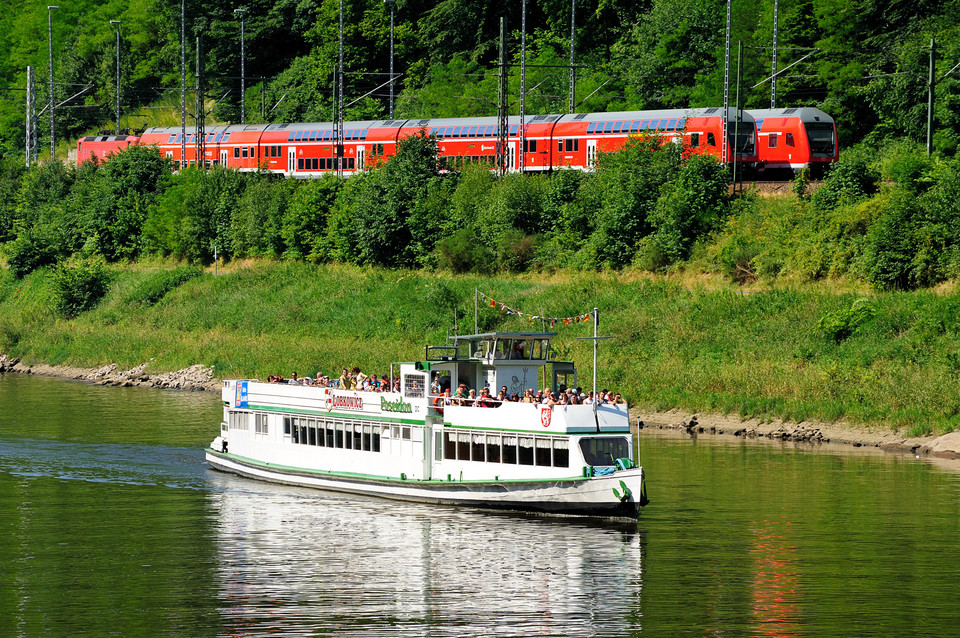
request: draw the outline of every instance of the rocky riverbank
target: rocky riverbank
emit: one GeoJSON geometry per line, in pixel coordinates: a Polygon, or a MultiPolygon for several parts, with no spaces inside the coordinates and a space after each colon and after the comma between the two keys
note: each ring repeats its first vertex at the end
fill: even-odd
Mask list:
{"type": "MultiPolygon", "coordinates": [[[[705,435],[730,436],[751,439],[761,438],[810,444],[831,443],[848,444],[857,447],[875,447],[894,452],[904,452],[950,459],[960,459],[960,431],[937,437],[904,437],[889,429],[872,429],[841,423],[792,423],[776,420],[743,419],[725,415],[698,415],[680,411],[650,412],[631,410],[631,425],[640,430],[656,428],[682,431],[691,436],[705,435]]],[[[126,387],[142,387],[196,391],[219,391],[222,382],[214,377],[213,368],[199,364],[171,372],[148,373],[149,361],[127,370],[120,370],[114,363],[96,369],[40,364],[28,365],[15,358],[0,353],[0,373],[6,372],[50,376],[80,380],[99,385],[126,387]]]]}
{"type": "Polygon", "coordinates": [[[214,378],[213,368],[199,364],[171,372],[147,373],[150,362],[146,362],[127,370],[121,370],[114,364],[106,365],[96,369],[67,366],[53,366],[44,364],[28,365],[15,358],[0,353],[0,373],[6,372],[58,377],[84,381],[98,385],[125,387],[141,387],[195,391],[217,391],[220,387],[220,381],[214,378]]]}
{"type": "Polygon", "coordinates": [[[891,452],[910,453],[949,459],[960,459],[960,430],[940,436],[922,437],[905,437],[890,429],[873,429],[842,423],[793,423],[776,420],[742,419],[736,416],[718,415],[700,415],[679,411],[657,412],[631,411],[631,424],[641,431],[645,429],[661,429],[682,431],[691,436],[729,436],[750,439],[762,438],[815,445],[823,443],[847,444],[857,447],[877,447],[891,452]]]}

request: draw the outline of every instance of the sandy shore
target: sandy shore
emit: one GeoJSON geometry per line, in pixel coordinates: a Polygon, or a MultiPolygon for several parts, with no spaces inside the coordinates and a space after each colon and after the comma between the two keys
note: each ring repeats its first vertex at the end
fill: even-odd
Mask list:
{"type": "MultiPolygon", "coordinates": [[[[709,435],[802,442],[844,444],[860,447],[874,447],[896,452],[904,452],[950,459],[960,459],[960,431],[937,437],[907,438],[887,429],[861,427],[840,423],[796,423],[773,420],[742,419],[734,416],[707,414],[693,414],[680,411],[654,412],[631,410],[631,426],[638,428],[641,434],[647,429],[675,430],[693,435],[709,435]]],[[[119,370],[113,364],[94,369],[39,364],[31,366],[0,353],[0,373],[6,372],[59,377],[85,381],[100,385],[203,391],[219,391],[222,382],[214,377],[212,368],[198,364],[177,371],[156,373],[148,372],[150,361],[127,370],[119,370]]]]}

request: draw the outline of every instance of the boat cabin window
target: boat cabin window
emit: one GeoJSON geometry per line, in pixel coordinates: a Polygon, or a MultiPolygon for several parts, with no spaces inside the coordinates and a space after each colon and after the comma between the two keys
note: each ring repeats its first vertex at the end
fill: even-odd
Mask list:
{"type": "Polygon", "coordinates": [[[421,398],[425,396],[425,391],[426,379],[425,375],[419,374],[410,374],[408,375],[404,375],[403,380],[404,395],[409,398],[421,398]]]}
{"type": "Polygon", "coordinates": [[[580,439],[580,446],[586,464],[596,466],[613,466],[617,458],[631,458],[629,443],[625,437],[592,437],[580,439]]]}
{"type": "Polygon", "coordinates": [[[518,435],[460,431],[444,431],[442,449],[438,437],[438,459],[442,450],[442,458],[452,460],[550,467],[569,467],[569,444],[566,437],[518,435]]]}

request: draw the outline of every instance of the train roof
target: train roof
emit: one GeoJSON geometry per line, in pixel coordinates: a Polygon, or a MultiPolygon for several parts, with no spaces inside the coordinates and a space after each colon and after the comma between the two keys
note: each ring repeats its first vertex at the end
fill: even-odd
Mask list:
{"type": "MultiPolygon", "coordinates": [[[[672,109],[594,113],[528,115],[524,118],[525,124],[548,124],[558,122],[601,122],[626,120],[704,117],[720,117],[724,111],[721,107],[672,109]]],[[[426,128],[461,125],[465,122],[478,125],[495,125],[499,122],[496,115],[464,118],[437,118],[349,121],[344,122],[345,128],[353,129],[402,128],[426,128]]],[[[225,132],[276,132],[333,130],[334,122],[321,122],[232,125],[217,125],[205,127],[206,134],[225,132]]],[[[785,116],[800,114],[803,118],[810,117],[812,121],[833,121],[819,109],[804,108],[762,111],[744,110],[742,121],[751,121],[763,112],[766,117],[785,116]]],[[[181,127],[177,126],[147,128],[143,135],[167,135],[181,132],[181,127]]],[[[519,115],[508,116],[508,125],[519,124],[519,115]]],[[[736,109],[730,107],[728,111],[728,117],[732,122],[736,117],[736,109]]],[[[186,127],[186,132],[192,135],[195,131],[195,127],[186,127]]]]}
{"type": "Polygon", "coordinates": [[[833,118],[821,110],[813,107],[800,107],[796,108],[770,109],[751,109],[747,111],[752,115],[754,119],[761,121],[768,118],[799,118],[805,123],[834,123],[833,118]]]}

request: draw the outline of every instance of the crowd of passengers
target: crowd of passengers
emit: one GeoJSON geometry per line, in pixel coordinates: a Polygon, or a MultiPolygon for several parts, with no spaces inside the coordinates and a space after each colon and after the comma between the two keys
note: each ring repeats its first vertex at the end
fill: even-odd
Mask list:
{"type": "MultiPolygon", "coordinates": [[[[584,392],[581,388],[565,388],[561,386],[559,390],[553,390],[546,386],[543,390],[526,389],[522,397],[517,393],[509,393],[506,385],[494,396],[487,386],[478,392],[462,382],[455,391],[441,387],[440,379],[435,377],[431,385],[431,396],[437,406],[449,405],[475,407],[497,407],[505,402],[531,403],[551,406],[562,405],[625,404],[621,394],[604,389],[595,396],[593,391],[584,392]]],[[[344,368],[337,379],[318,372],[316,378],[300,377],[294,370],[289,378],[273,375],[267,379],[272,383],[278,383],[377,392],[400,392],[400,377],[396,376],[391,380],[388,375],[365,374],[356,366],[351,369],[344,368]]]]}
{"type": "Polygon", "coordinates": [[[526,389],[522,397],[517,393],[509,393],[507,386],[502,386],[497,395],[492,395],[488,387],[482,388],[478,394],[476,390],[467,388],[466,384],[461,383],[454,393],[448,388],[442,390],[436,378],[431,386],[431,395],[435,396],[434,404],[438,406],[447,405],[474,407],[497,407],[506,402],[528,403],[552,406],[557,405],[568,405],[621,404],[625,403],[620,393],[602,389],[595,398],[593,391],[583,392],[581,388],[561,388],[556,391],[547,387],[542,390],[526,389]]]}
{"type": "Polygon", "coordinates": [[[400,392],[400,377],[396,376],[391,380],[388,375],[364,374],[359,367],[355,366],[351,369],[344,368],[338,378],[331,377],[318,372],[316,377],[300,377],[296,371],[291,372],[290,378],[273,375],[268,378],[269,383],[277,383],[323,387],[350,390],[355,390],[381,392],[400,392]]]}

